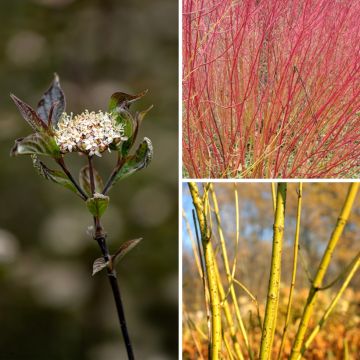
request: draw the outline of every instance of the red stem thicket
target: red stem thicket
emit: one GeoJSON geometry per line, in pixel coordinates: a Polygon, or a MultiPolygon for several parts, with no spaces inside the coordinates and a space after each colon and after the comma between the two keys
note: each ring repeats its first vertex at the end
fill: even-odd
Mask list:
{"type": "Polygon", "coordinates": [[[302,178],[359,177],[360,170],[360,2],[351,0],[183,0],[183,162],[186,175],[191,178],[205,177],[302,178]]]}

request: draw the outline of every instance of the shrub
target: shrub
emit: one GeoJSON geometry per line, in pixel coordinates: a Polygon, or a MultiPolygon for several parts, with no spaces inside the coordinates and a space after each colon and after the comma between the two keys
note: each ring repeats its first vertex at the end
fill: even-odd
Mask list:
{"type": "Polygon", "coordinates": [[[358,17],[360,6],[359,1],[315,0],[302,1],[282,0],[183,0],[183,159],[185,176],[193,177],[273,177],[292,178],[357,177],[360,172],[360,31],[358,17]]]}

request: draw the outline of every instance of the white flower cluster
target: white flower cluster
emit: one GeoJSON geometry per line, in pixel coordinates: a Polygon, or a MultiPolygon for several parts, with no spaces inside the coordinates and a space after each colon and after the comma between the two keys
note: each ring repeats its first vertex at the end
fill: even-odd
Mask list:
{"type": "Polygon", "coordinates": [[[108,113],[100,111],[96,113],[87,110],[79,115],[73,116],[73,113],[69,114],[63,113],[59,121],[55,130],[55,139],[62,153],[73,152],[79,151],[87,154],[101,156],[101,153],[108,149],[111,143],[118,143],[127,139],[124,135],[124,126],[116,123],[112,115],[108,113]]]}

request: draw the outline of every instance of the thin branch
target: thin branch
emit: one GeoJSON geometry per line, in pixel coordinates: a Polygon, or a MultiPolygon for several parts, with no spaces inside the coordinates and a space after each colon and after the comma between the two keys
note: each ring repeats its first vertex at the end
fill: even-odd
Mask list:
{"type": "Polygon", "coordinates": [[[239,360],[244,360],[244,357],[241,350],[239,342],[236,335],[236,330],[234,322],[231,313],[230,306],[228,301],[223,287],[219,270],[216,261],[215,263],[215,268],[218,287],[219,293],[220,295],[221,305],[224,312],[226,321],[228,325],[228,329],[232,340],[236,355],[239,360]]]}
{"type": "Polygon", "coordinates": [[[247,334],[241,315],[239,306],[234,287],[232,282],[232,278],[230,268],[226,247],[224,235],[222,230],[222,226],[221,221],[218,204],[213,184],[211,184],[210,189],[212,200],[214,207],[214,212],[217,224],[218,231],[220,239],[221,252],[227,278],[230,293],[234,307],[237,320],[239,324],[240,330],[250,357],[252,359],[252,354],[247,334]]]}
{"type": "Polygon", "coordinates": [[[115,167],[109,177],[105,184],[104,188],[102,192],[103,196],[104,194],[105,196],[111,187],[115,179],[117,174],[121,169],[125,162],[125,161],[120,158],[119,154],[118,153],[117,163],[115,167]]]}
{"type": "Polygon", "coordinates": [[[95,191],[95,186],[94,173],[93,169],[92,156],[88,156],[89,171],[90,181],[90,186],[92,195],[94,195],[95,191]]]}
{"type": "Polygon", "coordinates": [[[300,263],[305,273],[306,277],[310,284],[314,283],[313,282],[313,278],[311,273],[310,272],[304,257],[302,249],[300,244],[299,242],[298,249],[298,253],[300,261],[300,263]]]}
{"type": "Polygon", "coordinates": [[[68,170],[66,166],[63,158],[62,157],[56,160],[56,161],[63,170],[66,175],[76,188],[83,200],[85,201],[89,198],[88,197],[84,191],[73,177],[69,170],[68,170]]]}
{"type": "Polygon", "coordinates": [[[198,252],[201,264],[201,277],[203,285],[204,295],[205,304],[207,317],[208,335],[209,343],[211,343],[211,318],[209,305],[209,297],[207,284],[206,280],[207,278],[205,262],[203,251],[201,247],[201,242],[199,236],[198,228],[196,218],[195,211],[196,210],[192,209],[192,214],[195,231],[196,240],[197,242],[198,252]]]}
{"type": "Polygon", "coordinates": [[[355,261],[356,263],[358,256],[359,258],[359,253],[354,259],[339,275],[332,281],[328,284],[318,289],[319,291],[323,291],[328,289],[335,285],[337,282],[347,276],[348,274],[351,270],[354,264],[355,261]]]}
{"type": "Polygon", "coordinates": [[[295,340],[290,357],[290,360],[296,360],[299,358],[307,329],[312,315],[319,288],[321,288],[323,279],[326,273],[336,246],[341,236],[348,219],[356,196],[359,188],[359,183],[352,183],[349,188],[348,193],[336,225],[320,263],[315,277],[310,289],[306,304],[295,339],[295,340]]]}
{"type": "Polygon", "coordinates": [[[275,183],[273,182],[272,181],[271,186],[272,199],[273,205],[273,210],[275,214],[276,206],[276,192],[275,183]]]}
{"type": "MultiPolygon", "coordinates": [[[[107,269],[107,273],[116,307],[120,326],[122,333],[127,353],[128,360],[135,360],[133,349],[128,331],[126,322],[124,309],[119,286],[118,285],[116,272],[110,263],[107,269]]],[[[94,220],[96,229],[95,236],[94,238],[98,243],[105,261],[108,262],[110,259],[109,251],[106,244],[106,236],[104,232],[99,219],[95,218],[94,220]]]]}
{"type": "Polygon", "coordinates": [[[300,229],[301,212],[302,206],[302,183],[299,183],[298,194],[298,202],[297,209],[296,226],[294,243],[293,254],[293,266],[291,283],[287,308],[286,317],[283,333],[281,340],[281,343],[278,355],[278,360],[280,360],[281,356],[284,346],[290,319],[292,303],[294,289],[295,287],[296,276],[298,260],[299,239],[300,229]]]}
{"type": "Polygon", "coordinates": [[[246,292],[254,303],[256,307],[257,311],[257,316],[259,324],[260,329],[262,329],[262,322],[260,312],[260,307],[256,297],[251,292],[246,286],[239,281],[237,279],[233,278],[234,283],[238,285],[244,292],[246,292]]]}
{"type": "Polygon", "coordinates": [[[317,325],[312,331],[301,350],[301,356],[297,356],[299,360],[303,356],[305,352],[309,347],[314,339],[321,329],[334,309],[337,303],[353,277],[358,269],[360,265],[360,251],[350,264],[350,268],[346,278],[343,284],[332,301],[331,302],[323,316],[317,325]]]}

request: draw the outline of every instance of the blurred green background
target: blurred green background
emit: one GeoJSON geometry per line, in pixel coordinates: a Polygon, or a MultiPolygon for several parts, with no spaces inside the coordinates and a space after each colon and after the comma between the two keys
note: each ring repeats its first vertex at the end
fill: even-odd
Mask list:
{"type": "MultiPolygon", "coordinates": [[[[104,272],[91,277],[92,262],[99,254],[97,245],[86,232],[91,222],[83,203],[72,193],[39,177],[33,168],[29,157],[9,158],[9,152],[15,138],[28,135],[31,131],[9,98],[10,91],[34,107],[52,80],[54,70],[58,73],[67,99],[67,111],[80,112],[86,108],[90,110],[106,109],[109,97],[115,90],[135,93],[148,88],[150,93],[136,105],[136,109],[144,109],[151,104],[155,106],[143,123],[139,138],[147,136],[154,142],[154,158],[150,167],[119,183],[110,191],[111,205],[103,220],[111,250],[115,250],[123,241],[142,236],[144,241],[125,257],[118,269],[130,333],[138,359],[176,359],[178,349],[178,275],[177,177],[178,79],[177,46],[178,22],[177,1],[115,0],[14,0],[0,2],[0,160],[1,164],[0,191],[0,359],[66,359],[109,360],[126,358],[110,289],[104,272]]],[[[95,161],[95,165],[105,177],[116,160],[113,153],[95,161]]],[[[78,171],[85,159],[72,154],[66,158],[71,170],[78,171]]]]}

